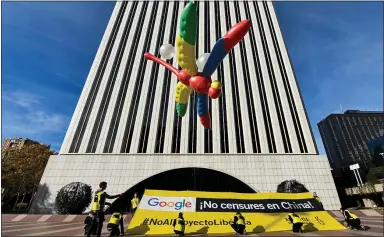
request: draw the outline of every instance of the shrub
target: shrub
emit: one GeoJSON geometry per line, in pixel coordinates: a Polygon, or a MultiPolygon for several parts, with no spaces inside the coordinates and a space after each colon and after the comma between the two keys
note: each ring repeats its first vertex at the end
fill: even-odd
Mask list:
{"type": "Polygon", "coordinates": [[[68,184],[61,188],[57,195],[56,200],[56,208],[59,214],[82,214],[84,210],[88,207],[92,199],[92,189],[89,185],[79,182],[73,182],[68,184]]]}
{"type": "Polygon", "coordinates": [[[281,182],[277,187],[277,192],[280,193],[302,193],[309,192],[307,188],[302,184],[299,182],[295,180],[288,180],[281,182]]]}

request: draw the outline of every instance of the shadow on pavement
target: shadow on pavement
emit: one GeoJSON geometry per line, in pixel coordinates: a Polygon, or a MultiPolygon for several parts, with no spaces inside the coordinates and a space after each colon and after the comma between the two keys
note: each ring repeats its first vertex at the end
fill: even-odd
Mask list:
{"type": "Polygon", "coordinates": [[[141,226],[137,226],[127,230],[126,233],[128,235],[143,235],[147,233],[150,229],[147,225],[139,225],[141,226]]]}
{"type": "Polygon", "coordinates": [[[309,224],[305,224],[303,228],[303,231],[306,232],[310,232],[319,231],[319,229],[315,227],[313,223],[307,223],[309,224]]]}
{"type": "Polygon", "coordinates": [[[263,226],[259,225],[255,227],[252,231],[252,233],[264,233],[265,232],[265,228],[263,226]]]}
{"type": "Polygon", "coordinates": [[[206,235],[208,232],[209,227],[207,226],[205,227],[204,227],[200,229],[195,232],[189,233],[185,235],[197,235],[195,234],[202,235],[206,235]]]}

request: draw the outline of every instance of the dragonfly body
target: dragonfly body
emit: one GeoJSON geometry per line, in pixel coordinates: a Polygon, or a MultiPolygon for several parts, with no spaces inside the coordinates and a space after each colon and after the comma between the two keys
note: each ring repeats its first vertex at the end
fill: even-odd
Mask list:
{"type": "Polygon", "coordinates": [[[191,92],[194,91],[197,97],[197,101],[196,108],[202,124],[205,128],[211,128],[211,121],[208,106],[208,98],[217,99],[221,94],[222,83],[218,81],[212,81],[211,76],[231,49],[245,36],[251,26],[250,20],[244,20],[238,23],[229,30],[224,37],[219,39],[213,48],[207,61],[204,66],[202,72],[199,72],[196,65],[195,49],[196,33],[197,29],[196,22],[197,14],[196,3],[190,2],[182,12],[180,26],[180,33],[176,40],[177,54],[177,61],[182,70],[177,69],[163,60],[149,53],[144,54],[145,59],[153,61],[162,65],[174,74],[175,74],[179,81],[176,87],[175,99],[176,101],[176,109],[179,116],[184,116],[187,110],[188,102],[191,92]]]}

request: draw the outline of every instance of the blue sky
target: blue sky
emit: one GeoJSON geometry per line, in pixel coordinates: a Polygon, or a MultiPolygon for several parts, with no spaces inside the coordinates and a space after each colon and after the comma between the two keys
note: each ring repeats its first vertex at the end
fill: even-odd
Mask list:
{"type": "MultiPolygon", "coordinates": [[[[52,148],[59,150],[84,83],[113,8],[114,3],[110,2],[2,2],[2,139],[10,137],[25,137],[52,144],[52,148]]],[[[324,149],[316,125],[322,118],[333,112],[340,112],[340,104],[344,109],[383,110],[383,3],[377,2],[276,2],[275,7],[301,90],[320,153],[324,154],[324,149]]]]}

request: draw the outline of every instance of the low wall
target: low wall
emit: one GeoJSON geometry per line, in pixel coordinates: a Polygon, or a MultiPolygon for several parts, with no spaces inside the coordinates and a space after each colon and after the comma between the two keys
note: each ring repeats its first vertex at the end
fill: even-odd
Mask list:
{"type": "Polygon", "coordinates": [[[30,214],[55,214],[55,207],[56,195],[62,187],[72,182],[81,182],[89,185],[96,191],[101,180],[108,182],[108,193],[121,193],[127,191],[144,180],[151,179],[158,174],[173,170],[185,168],[201,168],[213,170],[223,173],[239,180],[258,192],[276,192],[278,184],[287,180],[296,180],[303,184],[311,192],[315,192],[320,197],[325,210],[337,210],[341,205],[333,178],[330,169],[329,163],[325,156],[317,155],[293,154],[192,154],[137,154],[133,155],[127,154],[76,154],[52,155],[47,164],[37,192],[30,210],[30,214]]]}
{"type": "Polygon", "coordinates": [[[350,188],[346,188],[345,190],[347,195],[351,196],[354,195],[361,195],[375,193],[379,193],[383,192],[384,187],[384,183],[379,183],[381,184],[376,184],[374,185],[374,189],[369,185],[358,186],[350,188]]]}

